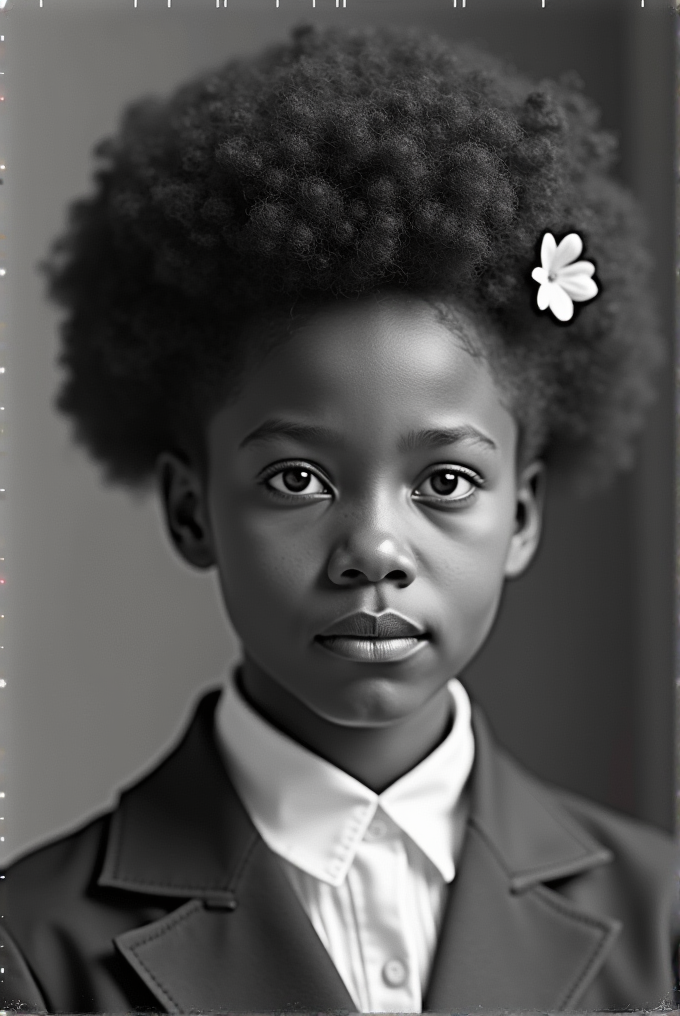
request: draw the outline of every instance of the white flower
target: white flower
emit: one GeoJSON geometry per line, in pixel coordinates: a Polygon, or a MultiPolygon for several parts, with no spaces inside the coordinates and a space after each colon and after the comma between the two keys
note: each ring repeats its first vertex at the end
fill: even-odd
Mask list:
{"type": "Polygon", "coordinates": [[[582,241],[577,233],[569,233],[557,245],[554,236],[549,232],[544,234],[541,246],[541,266],[532,270],[532,278],[540,284],[537,295],[537,304],[540,310],[550,309],[558,320],[565,322],[572,318],[574,310],[573,301],[581,302],[592,299],[598,292],[598,287],[592,277],[595,270],[594,264],[588,261],[576,261],[583,249],[582,241]]]}

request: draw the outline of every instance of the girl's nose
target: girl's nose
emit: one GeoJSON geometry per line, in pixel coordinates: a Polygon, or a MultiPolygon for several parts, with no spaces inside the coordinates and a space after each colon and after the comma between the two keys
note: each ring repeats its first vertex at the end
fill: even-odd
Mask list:
{"type": "Polygon", "coordinates": [[[402,543],[393,537],[383,532],[353,537],[336,547],[329,560],[328,571],[329,577],[334,584],[345,586],[390,581],[401,587],[410,585],[416,577],[416,562],[413,553],[402,543]]]}

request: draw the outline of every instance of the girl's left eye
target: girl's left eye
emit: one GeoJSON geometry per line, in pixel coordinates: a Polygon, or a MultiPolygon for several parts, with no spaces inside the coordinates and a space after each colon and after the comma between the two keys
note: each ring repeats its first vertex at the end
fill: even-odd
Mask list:
{"type": "Polygon", "coordinates": [[[288,466],[268,476],[266,482],[268,486],[281,493],[289,495],[301,495],[305,496],[330,493],[318,476],[309,469],[302,466],[288,466]]]}
{"type": "Polygon", "coordinates": [[[415,493],[424,498],[429,498],[451,502],[464,501],[474,493],[480,485],[479,481],[475,482],[473,475],[449,468],[443,468],[430,474],[423,482],[415,493]]]}

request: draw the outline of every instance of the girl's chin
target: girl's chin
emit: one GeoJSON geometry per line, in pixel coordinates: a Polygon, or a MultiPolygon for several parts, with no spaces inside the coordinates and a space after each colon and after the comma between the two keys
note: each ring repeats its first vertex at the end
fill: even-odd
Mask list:
{"type": "MultiPolygon", "coordinates": [[[[418,714],[438,689],[430,687],[432,682],[395,680],[396,675],[378,674],[351,681],[343,689],[335,688],[335,694],[324,696],[323,700],[307,701],[307,706],[324,720],[344,727],[363,728],[379,728],[398,724],[418,714]]],[[[445,683],[438,681],[439,689],[445,683]]]]}

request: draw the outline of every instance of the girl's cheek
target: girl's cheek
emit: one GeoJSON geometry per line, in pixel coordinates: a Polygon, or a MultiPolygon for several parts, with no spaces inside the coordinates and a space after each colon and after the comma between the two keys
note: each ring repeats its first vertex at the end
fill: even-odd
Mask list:
{"type": "Polygon", "coordinates": [[[234,548],[239,560],[239,569],[247,569],[251,586],[260,590],[262,594],[290,600],[291,594],[302,593],[310,584],[314,575],[318,570],[313,548],[310,544],[291,540],[277,530],[267,526],[254,526],[242,533],[234,548]]]}
{"type": "Polygon", "coordinates": [[[475,584],[485,575],[492,581],[502,581],[503,568],[510,540],[515,529],[514,509],[507,505],[487,504],[458,518],[453,518],[433,546],[432,560],[451,573],[452,578],[463,578],[466,582],[475,584]]]}

